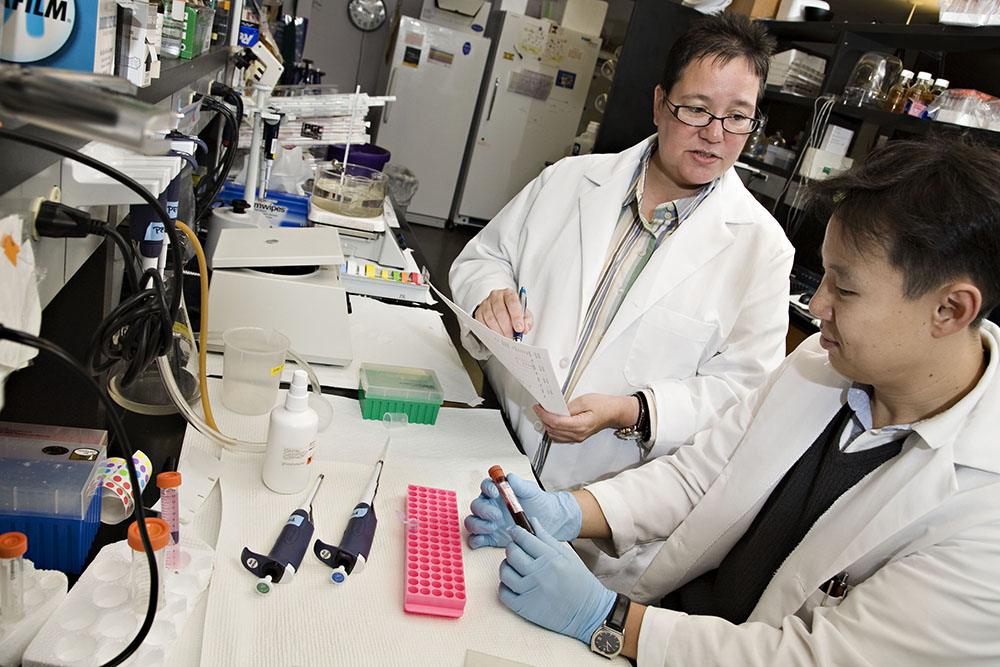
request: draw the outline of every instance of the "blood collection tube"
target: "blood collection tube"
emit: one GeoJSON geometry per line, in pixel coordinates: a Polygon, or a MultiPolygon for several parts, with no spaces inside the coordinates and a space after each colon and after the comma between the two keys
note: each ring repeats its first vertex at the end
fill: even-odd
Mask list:
{"type": "Polygon", "coordinates": [[[488,471],[491,478],[498,488],[511,515],[516,525],[520,526],[532,534],[535,534],[525,513],[521,507],[514,492],[513,492],[500,465],[494,465],[488,471]]]}
{"type": "Polygon", "coordinates": [[[170,531],[170,540],[166,548],[165,557],[165,566],[169,569],[178,569],[182,566],[180,554],[179,539],[179,487],[181,483],[181,474],[177,472],[164,472],[157,475],[156,482],[160,490],[161,518],[168,524],[170,531]]]}
{"type": "Polygon", "coordinates": [[[0,535],[0,618],[6,622],[16,622],[24,616],[24,569],[23,556],[27,548],[27,537],[21,532],[9,532],[0,535]]]}
{"type": "MultiPolygon", "coordinates": [[[[138,522],[132,522],[127,532],[127,541],[132,550],[130,582],[131,586],[131,598],[135,610],[144,613],[148,609],[150,592],[150,569],[139,531],[138,522]]],[[[164,562],[165,550],[170,538],[170,529],[166,522],[158,518],[145,518],[146,528],[154,554],[158,580],[157,595],[157,610],[161,609],[165,606],[164,581],[166,571],[164,562]]]]}

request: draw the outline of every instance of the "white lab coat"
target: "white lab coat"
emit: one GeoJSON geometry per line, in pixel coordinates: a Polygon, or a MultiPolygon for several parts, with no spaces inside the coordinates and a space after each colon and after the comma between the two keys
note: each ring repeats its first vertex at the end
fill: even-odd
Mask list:
{"type": "MultiPolygon", "coordinates": [[[[1000,665],[1000,409],[1000,329],[986,321],[981,337],[991,353],[988,368],[977,386],[952,408],[917,425],[899,454],[842,495],[816,523],[775,574],[746,623],[737,626],[716,617],[686,615],[670,610],[649,608],[642,623],[638,653],[639,665],[759,666],[792,665],[881,666],[1000,665]],[[823,601],[820,584],[846,570],[851,586],[846,598],[823,601]]],[[[632,591],[635,600],[653,601],[714,567],[742,536],[779,480],[813,442],[845,401],[850,382],[833,371],[816,336],[803,343],[761,389],[732,409],[715,429],[699,434],[693,445],[588,488],[598,500],[613,531],[613,548],[622,551],[641,541],[668,538],[632,591]]]]}
{"type": "MultiPolygon", "coordinates": [[[[766,377],[783,359],[788,312],[788,280],[794,251],[778,224],[749,193],[731,168],[713,192],[655,253],[633,285],[570,399],[591,392],[624,396],[646,388],[653,390],[657,410],[654,456],[667,453],[686,442],[766,377]]],[[[621,153],[569,157],[549,167],[523,189],[464,249],[451,268],[450,282],[456,302],[471,313],[493,289],[524,287],[535,324],[523,341],[549,349],[560,384],[565,381],[588,307],[604,264],[625,192],[649,139],[621,153]]],[[[541,480],[549,490],[570,488],[608,476],[641,463],[641,453],[635,442],[618,440],[610,428],[578,444],[553,444],[541,480]]],[[[531,408],[537,402],[492,358],[485,370],[528,457],[533,457],[544,429],[531,408]]],[[[466,331],[462,340],[473,355],[485,359],[489,353],[466,331]]]]}

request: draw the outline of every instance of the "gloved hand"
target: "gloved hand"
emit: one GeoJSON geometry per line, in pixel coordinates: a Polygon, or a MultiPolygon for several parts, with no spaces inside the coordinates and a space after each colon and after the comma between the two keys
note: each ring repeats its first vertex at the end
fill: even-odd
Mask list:
{"type": "MultiPolygon", "coordinates": [[[[546,530],[560,540],[573,540],[579,535],[582,524],[582,510],[570,492],[544,492],[535,483],[526,481],[514,474],[509,474],[507,480],[527,516],[537,519],[546,530]]],[[[515,525],[495,483],[487,477],[481,484],[481,493],[471,504],[472,514],[465,518],[464,524],[470,535],[467,543],[473,549],[485,546],[504,547],[510,542],[509,530],[515,525]]]]}
{"type": "Polygon", "coordinates": [[[592,636],[608,615],[617,597],[616,593],[605,588],[588,569],[569,545],[558,541],[546,532],[540,522],[531,520],[536,536],[517,526],[512,532],[513,541],[506,547],[506,558],[501,564],[499,594],[501,601],[521,617],[554,631],[573,637],[589,645],[592,636]]]}

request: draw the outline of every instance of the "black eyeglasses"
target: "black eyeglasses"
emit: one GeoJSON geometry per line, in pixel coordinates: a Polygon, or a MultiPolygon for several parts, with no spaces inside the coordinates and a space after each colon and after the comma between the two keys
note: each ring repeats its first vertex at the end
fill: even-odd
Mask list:
{"type": "Polygon", "coordinates": [[[724,130],[732,134],[745,135],[753,133],[765,122],[765,118],[752,117],[741,114],[733,114],[725,116],[715,116],[702,106],[677,105],[665,99],[668,109],[675,118],[686,125],[697,127],[704,127],[709,125],[715,120],[719,120],[724,130]]]}

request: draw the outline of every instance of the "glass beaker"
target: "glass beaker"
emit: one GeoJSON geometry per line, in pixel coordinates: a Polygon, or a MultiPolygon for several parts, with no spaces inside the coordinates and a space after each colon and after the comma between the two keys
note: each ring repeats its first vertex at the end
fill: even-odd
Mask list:
{"type": "Polygon", "coordinates": [[[847,81],[844,92],[844,102],[849,105],[856,106],[863,106],[881,109],[885,106],[888,89],[897,79],[903,67],[901,60],[890,54],[875,52],[867,52],[859,60],[847,81]]]}
{"type": "MultiPolygon", "coordinates": [[[[108,386],[109,394],[114,401],[126,409],[139,414],[154,415],[174,414],[178,411],[162,380],[157,364],[153,363],[143,371],[135,381],[125,386],[122,381],[124,362],[119,362],[111,371],[108,386]]],[[[188,403],[193,405],[200,397],[198,357],[186,305],[182,294],[180,307],[172,329],[173,338],[166,355],[178,386],[188,403]]],[[[165,285],[168,294],[171,288],[169,278],[165,285]]]]}
{"type": "Polygon", "coordinates": [[[330,168],[324,169],[318,174],[313,187],[312,204],[317,207],[346,217],[363,218],[374,218],[382,215],[387,183],[387,178],[382,172],[358,165],[334,162],[330,168]]]}

